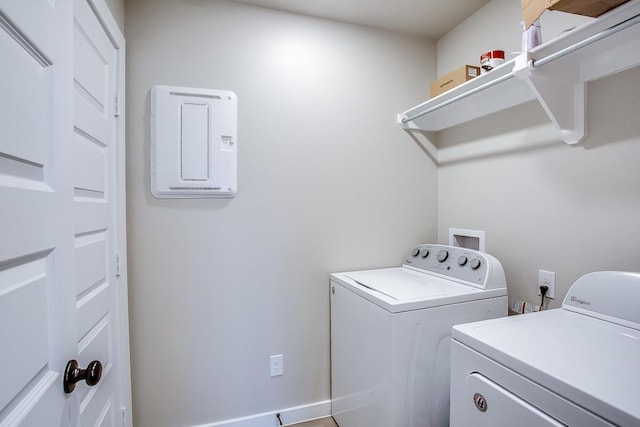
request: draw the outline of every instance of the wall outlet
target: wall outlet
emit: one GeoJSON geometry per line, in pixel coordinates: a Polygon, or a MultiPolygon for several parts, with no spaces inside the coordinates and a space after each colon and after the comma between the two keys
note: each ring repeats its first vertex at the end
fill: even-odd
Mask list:
{"type": "Polygon", "coordinates": [[[539,276],[537,288],[537,294],[541,296],[540,290],[540,286],[548,286],[548,290],[545,296],[546,298],[555,299],[555,272],[552,272],[543,270],[539,270],[539,276]]]}
{"type": "Polygon", "coordinates": [[[284,355],[280,354],[278,355],[274,355],[270,356],[270,373],[271,377],[278,376],[280,376],[284,374],[283,356],[284,355]]]}

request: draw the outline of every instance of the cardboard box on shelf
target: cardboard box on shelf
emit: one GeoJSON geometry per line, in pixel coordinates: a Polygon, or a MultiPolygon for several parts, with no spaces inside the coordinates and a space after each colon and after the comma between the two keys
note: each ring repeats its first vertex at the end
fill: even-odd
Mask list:
{"type": "Polygon", "coordinates": [[[597,17],[610,10],[630,0],[521,0],[525,25],[525,29],[538,19],[546,9],[555,10],[591,17],[597,17]]]}
{"type": "Polygon", "coordinates": [[[445,92],[477,76],[480,74],[480,67],[469,65],[465,65],[457,69],[436,80],[431,83],[431,96],[432,98],[445,92]]]}

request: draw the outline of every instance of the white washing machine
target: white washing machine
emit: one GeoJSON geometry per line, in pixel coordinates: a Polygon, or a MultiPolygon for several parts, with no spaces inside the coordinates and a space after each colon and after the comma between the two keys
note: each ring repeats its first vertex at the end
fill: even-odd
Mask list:
{"type": "Polygon", "coordinates": [[[550,426],[596,427],[601,426],[640,426],[640,404],[636,395],[640,382],[640,273],[597,272],[583,276],[574,283],[563,302],[563,308],[455,326],[452,333],[451,427],[550,426]]]}
{"type": "Polygon", "coordinates": [[[446,427],[449,419],[450,338],[451,327],[455,324],[507,315],[507,292],[503,268],[495,258],[485,253],[458,247],[425,244],[414,248],[406,258],[402,267],[332,274],[330,283],[331,299],[331,372],[332,414],[340,427],[446,427]]]}

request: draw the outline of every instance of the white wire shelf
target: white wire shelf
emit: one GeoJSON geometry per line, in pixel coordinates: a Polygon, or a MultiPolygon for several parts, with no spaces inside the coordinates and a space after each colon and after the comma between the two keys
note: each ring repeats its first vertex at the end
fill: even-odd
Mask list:
{"type": "Polygon", "coordinates": [[[492,70],[398,115],[398,123],[409,130],[438,131],[534,100],[540,103],[552,122],[559,129],[561,139],[570,145],[579,142],[585,135],[585,83],[640,65],[640,0],[632,0],[594,20],[532,50],[492,70]]]}

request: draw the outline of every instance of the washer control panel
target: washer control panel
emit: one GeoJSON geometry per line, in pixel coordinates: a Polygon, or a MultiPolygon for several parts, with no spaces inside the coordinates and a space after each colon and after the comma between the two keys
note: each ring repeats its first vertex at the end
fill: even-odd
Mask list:
{"type": "Polygon", "coordinates": [[[445,276],[449,278],[464,282],[483,289],[506,286],[503,269],[498,260],[486,253],[460,247],[434,244],[422,244],[412,249],[410,253],[405,257],[404,266],[410,268],[445,276]]]}

